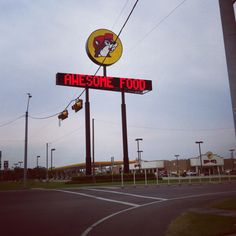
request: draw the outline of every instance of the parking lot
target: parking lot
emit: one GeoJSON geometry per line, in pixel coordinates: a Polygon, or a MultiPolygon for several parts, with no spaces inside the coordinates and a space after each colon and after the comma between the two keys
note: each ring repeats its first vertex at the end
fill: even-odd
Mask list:
{"type": "Polygon", "coordinates": [[[221,184],[205,184],[165,186],[132,186],[123,188],[119,187],[101,187],[60,189],[54,190],[38,189],[14,191],[4,191],[0,192],[0,221],[1,235],[7,236],[16,235],[38,235],[42,236],[51,235],[112,235],[164,235],[170,222],[183,212],[190,208],[195,208],[219,199],[232,196],[236,196],[236,183],[227,183],[221,184]]]}

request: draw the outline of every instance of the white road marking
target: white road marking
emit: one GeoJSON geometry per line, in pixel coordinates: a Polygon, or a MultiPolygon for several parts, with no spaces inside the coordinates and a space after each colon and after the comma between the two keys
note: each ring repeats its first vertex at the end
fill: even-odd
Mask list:
{"type": "Polygon", "coordinates": [[[66,193],[78,195],[92,198],[104,201],[110,202],[117,203],[130,206],[133,207],[139,207],[140,205],[128,202],[120,201],[107,198],[99,197],[98,197],[94,195],[86,194],[77,192],[62,190],[54,190],[56,191],[66,193]]]}
{"type": "MultiPolygon", "coordinates": [[[[121,211],[119,211],[101,219],[96,222],[86,229],[81,235],[82,236],[87,236],[90,231],[94,228],[105,221],[115,216],[123,213],[126,212],[139,208],[151,205],[158,203],[162,203],[164,201],[159,201],[161,200],[157,201],[156,201],[148,203],[134,207],[129,208],[121,211]]],[[[166,199],[166,201],[181,200],[181,199],[194,198],[205,196],[217,195],[232,193],[236,193],[236,191],[225,191],[227,192],[222,192],[208,193],[204,194],[192,195],[187,196],[179,197],[168,199],[166,199]]]]}
{"type": "Polygon", "coordinates": [[[165,201],[169,199],[163,198],[151,197],[149,196],[141,195],[126,193],[115,191],[105,190],[97,189],[89,188],[85,190],[95,191],[102,192],[117,194],[121,195],[125,195],[134,197],[139,198],[143,198],[155,200],[165,201]]]}
{"type": "Polygon", "coordinates": [[[116,212],[101,219],[96,222],[86,229],[81,235],[82,236],[87,236],[90,231],[98,225],[112,217],[118,215],[127,211],[129,211],[133,209],[135,209],[141,206],[135,206],[137,207],[133,207],[129,208],[116,212]]]}
{"type": "Polygon", "coordinates": [[[236,193],[236,191],[225,191],[221,192],[210,193],[200,194],[190,195],[179,197],[177,197],[169,199],[170,200],[179,200],[191,198],[201,197],[215,195],[219,195],[229,193],[236,193]]]}

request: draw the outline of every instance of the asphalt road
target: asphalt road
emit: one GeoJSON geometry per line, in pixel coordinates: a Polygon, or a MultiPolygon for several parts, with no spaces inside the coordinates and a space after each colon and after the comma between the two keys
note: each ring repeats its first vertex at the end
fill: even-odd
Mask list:
{"type": "Polygon", "coordinates": [[[227,184],[214,184],[171,186],[144,186],[119,188],[82,188],[58,190],[48,190],[40,189],[16,191],[4,191],[0,192],[0,236],[7,236],[20,235],[29,236],[55,236],[80,235],[84,236],[89,235],[103,236],[118,235],[128,236],[133,235],[137,236],[141,235],[160,236],[164,235],[171,221],[183,212],[191,208],[197,208],[216,200],[232,196],[236,196],[236,183],[227,184]]]}

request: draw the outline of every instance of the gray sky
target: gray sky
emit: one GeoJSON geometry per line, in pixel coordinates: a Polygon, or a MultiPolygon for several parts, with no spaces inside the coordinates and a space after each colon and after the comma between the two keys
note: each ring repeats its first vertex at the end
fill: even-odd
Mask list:
{"type": "MultiPolygon", "coordinates": [[[[167,18],[168,14],[183,0],[140,0],[120,37],[123,44],[123,55],[117,63],[107,68],[107,75],[112,76],[149,79],[153,81],[153,91],[144,95],[126,94],[129,148],[129,159],[135,159],[137,154],[135,138],[142,137],[141,148],[143,152],[142,158],[146,160],[173,159],[175,154],[179,154],[181,158],[190,158],[198,155],[198,147],[194,142],[203,139],[202,152],[211,151],[225,157],[229,156],[229,149],[235,148],[235,138],[230,96],[218,0],[187,0],[167,18]]],[[[1,115],[0,123],[0,148],[3,154],[2,160],[9,160],[11,165],[24,159],[24,136],[25,122],[24,117],[8,125],[3,125],[23,115],[26,109],[28,91],[32,94],[29,112],[30,117],[43,117],[52,115],[63,110],[69,102],[81,93],[82,89],[55,85],[55,74],[59,72],[94,74],[98,67],[87,56],[85,46],[88,37],[95,29],[106,28],[118,33],[135,2],[134,0],[107,1],[57,0],[0,0],[0,69],[1,73],[0,102],[1,115]]],[[[69,118],[63,121],[60,128],[57,116],[42,120],[29,118],[29,145],[28,162],[29,167],[35,167],[37,154],[41,156],[39,164],[45,167],[46,142],[50,143],[50,148],[56,148],[54,155],[54,166],[61,166],[85,161],[85,130],[84,109],[76,114],[69,108],[69,118]]],[[[122,160],[121,103],[121,94],[113,92],[91,90],[91,118],[95,118],[95,157],[97,161],[108,160],[114,155],[115,160],[122,160]]],[[[102,69],[98,74],[102,75],[102,69]]]]}

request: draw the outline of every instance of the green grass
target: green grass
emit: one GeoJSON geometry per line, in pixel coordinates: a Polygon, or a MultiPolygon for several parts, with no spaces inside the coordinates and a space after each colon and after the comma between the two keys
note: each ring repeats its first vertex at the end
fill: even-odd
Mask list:
{"type": "MultiPolygon", "coordinates": [[[[28,181],[26,187],[26,189],[37,188],[61,188],[65,186],[65,183],[59,182],[50,182],[46,183],[40,182],[28,181]]],[[[3,190],[18,190],[25,189],[24,184],[21,182],[0,182],[0,191],[3,190]]]]}
{"type": "Polygon", "coordinates": [[[210,206],[214,208],[221,209],[232,210],[236,210],[236,197],[233,198],[227,199],[226,199],[223,201],[219,201],[212,204],[210,206]]]}
{"type": "MultiPolygon", "coordinates": [[[[31,181],[27,181],[26,189],[23,184],[24,183],[18,182],[0,182],[0,191],[13,190],[31,189],[36,188],[54,189],[63,188],[72,188],[76,187],[99,186],[121,186],[121,183],[113,182],[115,183],[108,182],[110,183],[95,183],[87,184],[89,183],[83,184],[65,184],[65,182],[43,182],[31,181]]],[[[125,185],[128,185],[126,182],[125,185]]]]}
{"type": "Polygon", "coordinates": [[[0,190],[18,190],[23,188],[23,185],[17,182],[0,182],[0,190]]]}
{"type": "MultiPolygon", "coordinates": [[[[41,182],[29,180],[27,183],[26,189],[39,188],[51,189],[66,188],[82,187],[105,186],[121,186],[121,182],[111,182],[97,183],[71,184],[67,184],[64,182],[41,182]]],[[[21,182],[17,182],[9,181],[7,182],[0,182],[0,191],[7,190],[18,190],[25,189],[23,183],[21,182]]],[[[125,183],[124,181],[124,186],[130,186],[134,185],[133,181],[126,181],[125,183]]],[[[136,186],[141,185],[145,185],[145,181],[136,181],[136,186]]],[[[149,182],[148,180],[148,185],[152,185],[151,184],[155,185],[156,183],[156,181],[150,180],[149,182]]],[[[161,184],[161,181],[159,181],[159,184],[161,184]]]]}
{"type": "MultiPolygon", "coordinates": [[[[89,186],[121,186],[121,182],[111,182],[99,183],[71,184],[66,184],[63,182],[47,182],[49,183],[35,181],[31,180],[27,180],[27,187],[28,189],[35,188],[44,188],[48,189],[53,188],[51,189],[60,188],[82,187],[89,186]]],[[[0,180],[0,191],[3,190],[17,190],[24,189],[23,183],[21,182],[15,182],[11,181],[7,182],[1,182],[0,180]]],[[[164,178],[163,180],[159,180],[158,183],[160,185],[166,185],[169,183],[169,185],[178,185],[179,183],[178,177],[177,179],[170,179],[168,183],[168,178],[164,178]]],[[[199,179],[195,178],[191,179],[191,183],[187,177],[182,179],[181,178],[180,184],[196,184],[200,183],[199,179]]],[[[134,185],[133,181],[125,181],[123,186],[130,186],[134,185]]],[[[149,185],[156,185],[156,180],[148,180],[147,183],[149,185]]],[[[135,185],[145,185],[145,181],[144,180],[140,181],[136,181],[135,185]]],[[[211,181],[213,183],[218,183],[220,179],[216,178],[212,178],[211,181]]],[[[209,183],[209,179],[202,179],[201,183],[209,183]]],[[[222,178],[222,182],[228,182],[228,178],[222,178]]],[[[232,181],[234,179],[232,178],[231,178],[232,181]]],[[[236,177],[234,177],[235,181],[236,177]]]]}
{"type": "MultiPolygon", "coordinates": [[[[236,233],[236,216],[224,216],[211,213],[186,212],[173,221],[169,227],[168,231],[166,236],[199,236],[197,235],[206,236],[226,235],[236,233]]],[[[226,199],[214,202],[215,203],[210,204],[210,208],[214,208],[219,209],[236,211],[236,197],[232,198],[226,199]]]]}
{"type": "Polygon", "coordinates": [[[172,222],[167,232],[166,236],[215,236],[226,235],[231,234],[236,232],[236,217],[221,216],[219,215],[204,214],[192,212],[187,212],[182,215],[172,222]]]}

